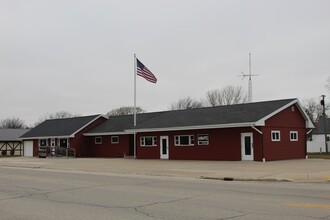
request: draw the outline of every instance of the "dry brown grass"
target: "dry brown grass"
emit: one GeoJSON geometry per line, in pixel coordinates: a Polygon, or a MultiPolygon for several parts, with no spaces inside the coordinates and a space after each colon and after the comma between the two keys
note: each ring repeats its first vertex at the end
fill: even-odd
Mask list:
{"type": "Polygon", "coordinates": [[[321,153],[323,154],[317,153],[309,153],[308,156],[308,158],[313,159],[330,159],[330,153],[321,153]]]}

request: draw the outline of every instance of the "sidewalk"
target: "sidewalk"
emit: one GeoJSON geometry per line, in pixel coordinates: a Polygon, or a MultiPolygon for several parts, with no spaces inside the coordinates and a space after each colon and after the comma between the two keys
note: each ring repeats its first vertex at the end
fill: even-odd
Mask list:
{"type": "Polygon", "coordinates": [[[223,179],[264,181],[284,181],[307,182],[330,182],[330,160],[317,159],[301,160],[291,160],[267,162],[266,163],[249,161],[213,161],[157,160],[128,159],[82,158],[71,159],[59,158],[27,158],[22,157],[18,158],[0,158],[0,167],[13,167],[56,170],[91,172],[115,174],[132,174],[192,178],[223,179]]]}

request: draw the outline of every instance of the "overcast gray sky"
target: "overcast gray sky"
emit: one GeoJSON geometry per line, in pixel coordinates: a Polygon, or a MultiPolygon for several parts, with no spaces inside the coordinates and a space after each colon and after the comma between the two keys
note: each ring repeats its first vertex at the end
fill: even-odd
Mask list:
{"type": "Polygon", "coordinates": [[[199,100],[208,91],[230,85],[242,86],[247,90],[248,80],[237,77],[242,71],[248,74],[248,54],[252,52],[252,72],[259,75],[253,79],[253,101],[259,101],[298,97],[301,100],[326,94],[325,81],[330,75],[330,1],[326,0],[243,0],[198,0],[171,0],[167,1],[147,0],[131,1],[88,0],[0,0],[0,95],[1,111],[0,120],[13,116],[21,118],[29,125],[33,125],[42,115],[62,110],[83,115],[105,113],[114,108],[133,105],[134,53],[158,78],[157,84],[153,84],[140,77],[137,78],[137,105],[148,111],[168,110],[171,103],[188,96],[199,100]]]}

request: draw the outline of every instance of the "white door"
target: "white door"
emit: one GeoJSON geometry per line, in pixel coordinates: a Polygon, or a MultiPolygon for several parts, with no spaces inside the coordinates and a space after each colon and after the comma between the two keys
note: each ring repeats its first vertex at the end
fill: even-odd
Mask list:
{"type": "Polygon", "coordinates": [[[168,136],[160,136],[160,158],[163,159],[169,159],[169,151],[168,140],[168,136]]]}
{"type": "Polygon", "coordinates": [[[53,137],[51,140],[51,147],[55,147],[56,145],[56,141],[53,137]]]}
{"type": "Polygon", "coordinates": [[[241,144],[242,160],[254,160],[253,145],[253,134],[251,133],[241,133],[241,144]]]}
{"type": "Polygon", "coordinates": [[[33,155],[33,141],[24,141],[24,156],[32,157],[33,155]]]}

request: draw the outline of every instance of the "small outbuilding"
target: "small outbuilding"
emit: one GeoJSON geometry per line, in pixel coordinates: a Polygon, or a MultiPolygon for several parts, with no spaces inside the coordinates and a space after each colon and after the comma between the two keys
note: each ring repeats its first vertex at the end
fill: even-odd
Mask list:
{"type": "Polygon", "coordinates": [[[24,152],[23,151],[23,142],[18,138],[22,135],[28,131],[30,130],[28,129],[0,129],[0,151],[2,156],[23,156],[24,152]]]}
{"type": "Polygon", "coordinates": [[[307,151],[310,153],[322,153],[326,152],[326,142],[328,147],[328,151],[330,151],[330,118],[326,118],[325,120],[323,119],[325,118],[321,117],[316,124],[316,126],[312,133],[309,137],[307,143],[307,151]],[[324,125],[324,120],[325,121],[325,126],[324,125]]]}

